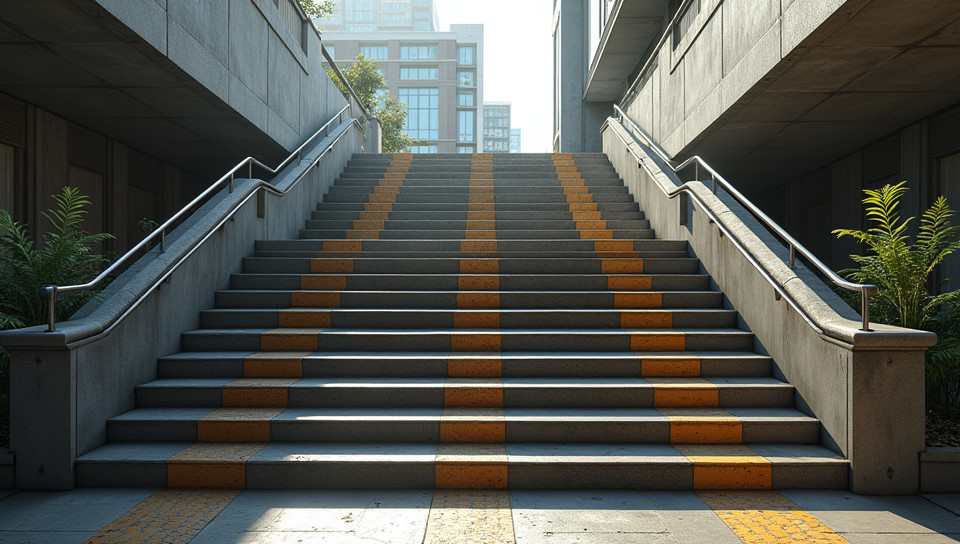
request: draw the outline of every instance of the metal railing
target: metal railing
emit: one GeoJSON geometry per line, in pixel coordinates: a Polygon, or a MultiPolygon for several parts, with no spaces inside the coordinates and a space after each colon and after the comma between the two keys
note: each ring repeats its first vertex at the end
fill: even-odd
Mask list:
{"type": "MultiPolygon", "coordinates": [[[[85,283],[65,286],[52,285],[41,288],[39,293],[48,300],[48,327],[46,332],[56,332],[55,310],[58,294],[92,290],[102,284],[122,267],[131,263],[140,257],[140,253],[159,240],[160,253],[166,250],[166,234],[175,228],[184,219],[222,190],[225,185],[232,194],[237,173],[246,169],[248,179],[253,179],[253,170],[254,166],[271,175],[276,175],[290,164],[293,160],[302,161],[304,150],[319,136],[326,133],[331,124],[342,121],[343,114],[352,108],[352,104],[348,103],[277,166],[271,167],[252,157],[245,158],[136,245],[119,258],[95,278],[85,283]]],[[[341,133],[283,192],[271,184],[257,179],[257,188],[281,196],[293,189],[313,166],[334,147],[344,133],[341,133]]],[[[325,58],[329,61],[334,72],[351,94],[362,112],[365,120],[369,120],[369,114],[356,94],[321,44],[321,50],[325,58]]],[[[209,231],[189,253],[173,264],[167,274],[176,268],[204,242],[208,239],[209,231]]],[[[247,201],[244,200],[233,207],[226,215],[227,220],[247,201]]],[[[367,129],[354,117],[353,122],[362,133],[367,129]]],[[[225,221],[221,221],[211,232],[220,228],[225,221]]],[[[128,308],[123,315],[130,313],[128,308]]],[[[136,300],[133,305],[140,304],[136,300]]]]}
{"type": "MultiPolygon", "coordinates": [[[[710,175],[712,183],[712,192],[716,194],[718,187],[723,189],[768,229],[787,244],[789,251],[789,266],[793,268],[798,254],[840,288],[861,292],[861,303],[862,331],[869,331],[869,298],[878,291],[875,285],[853,283],[844,279],[821,261],[761,210],[738,191],[699,156],[690,157],[678,165],[634,122],[624,112],[619,106],[614,105],[614,109],[621,123],[626,122],[631,126],[633,134],[638,137],[669,167],[677,174],[691,166],[695,169],[695,181],[700,181],[700,172],[701,168],[710,175]]],[[[766,269],[721,221],[716,215],[688,185],[689,181],[673,190],[669,190],[657,184],[666,196],[671,199],[682,193],[688,194],[718,227],[722,229],[737,248],[760,273],[773,285],[779,296],[785,297],[788,301],[815,330],[821,330],[806,313],[788,294],[766,269]]],[[[645,169],[653,177],[655,172],[642,157],[629,147],[629,143],[619,134],[615,132],[638,162],[638,166],[645,169]]]]}

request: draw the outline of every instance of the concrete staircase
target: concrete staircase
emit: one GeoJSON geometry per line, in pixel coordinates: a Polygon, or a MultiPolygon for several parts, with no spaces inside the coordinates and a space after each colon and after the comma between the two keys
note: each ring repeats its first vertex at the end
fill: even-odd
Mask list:
{"type": "Polygon", "coordinates": [[[684,243],[658,239],[604,155],[477,155],[357,155],[295,240],[261,241],[212,308],[200,315],[200,328],[183,334],[182,352],[159,360],[159,378],[136,389],[136,408],[108,421],[108,444],[84,455],[77,462],[77,485],[266,488],[626,488],[634,489],[847,488],[849,464],[842,457],[820,445],[819,421],[796,408],[794,387],[772,376],[772,360],[754,351],[755,337],[741,327],[684,243]]]}

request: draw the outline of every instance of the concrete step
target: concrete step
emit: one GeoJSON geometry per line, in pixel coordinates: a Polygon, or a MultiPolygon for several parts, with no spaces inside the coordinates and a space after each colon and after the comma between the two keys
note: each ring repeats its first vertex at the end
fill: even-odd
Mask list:
{"type": "MultiPolygon", "coordinates": [[[[458,202],[431,203],[399,201],[391,204],[388,208],[393,211],[419,212],[424,211],[458,212],[479,211],[514,212],[534,213],[559,211],[569,213],[573,207],[575,211],[600,211],[605,213],[609,211],[639,211],[639,204],[634,201],[602,202],[586,202],[571,206],[571,203],[559,199],[553,202],[508,202],[498,201],[495,206],[491,204],[484,205],[472,204],[466,201],[458,202]]],[[[317,205],[317,211],[369,211],[367,200],[356,199],[352,202],[334,202],[325,200],[317,205]]]]}
{"type": "Polygon", "coordinates": [[[574,234],[576,238],[580,238],[579,230],[582,226],[594,229],[609,229],[614,231],[635,230],[650,230],[650,221],[637,219],[621,220],[592,220],[588,221],[562,220],[548,220],[534,219],[493,221],[483,220],[469,220],[464,217],[458,220],[409,219],[403,220],[342,220],[336,219],[306,220],[306,230],[344,230],[369,228],[372,223],[376,224],[383,236],[384,231],[455,231],[458,235],[469,229],[478,230],[489,228],[498,234],[503,231],[567,231],[574,234]]]}
{"type": "MultiPolygon", "coordinates": [[[[488,202],[493,202],[498,207],[502,204],[521,204],[536,205],[554,203],[563,203],[568,204],[572,202],[593,203],[626,203],[633,202],[633,197],[627,192],[586,192],[581,194],[567,195],[559,191],[541,194],[521,193],[490,193],[488,202]]],[[[402,204],[411,203],[448,204],[468,204],[471,200],[471,196],[468,192],[456,193],[409,193],[403,192],[395,195],[391,194],[375,195],[382,197],[390,197],[388,201],[402,204]]],[[[373,195],[366,193],[328,193],[324,198],[325,202],[363,203],[377,202],[373,195]]]]}
{"type": "Polygon", "coordinates": [[[252,309],[261,308],[279,309],[297,307],[382,308],[498,308],[505,309],[550,308],[584,308],[601,309],[624,308],[659,308],[668,309],[691,308],[722,308],[722,293],[706,291],[639,292],[579,291],[395,291],[332,291],[275,290],[219,290],[216,295],[216,308],[252,309]]]}
{"type": "Polygon", "coordinates": [[[80,457],[77,463],[77,484],[88,487],[209,487],[251,489],[329,488],[412,489],[456,488],[700,490],[715,489],[846,489],[848,482],[849,463],[830,450],[816,445],[777,444],[719,445],[513,443],[500,447],[481,444],[401,443],[386,444],[356,443],[277,443],[241,445],[225,443],[149,442],[138,444],[115,444],[102,447],[80,457]]]}
{"type": "Polygon", "coordinates": [[[136,387],[136,405],[140,408],[195,407],[429,407],[455,408],[477,407],[504,408],[573,408],[750,407],[793,407],[794,387],[773,378],[562,378],[446,378],[442,377],[414,378],[353,377],[349,378],[306,378],[294,379],[272,378],[189,378],[159,379],[136,387]]]}
{"type": "Polygon", "coordinates": [[[473,354],[468,352],[319,352],[307,353],[206,351],[177,353],[159,359],[159,374],[160,378],[233,378],[388,377],[481,377],[494,378],[498,377],[659,378],[720,378],[771,377],[771,358],[751,352],[710,352],[706,351],[617,353],[613,352],[509,352],[473,354]]]}
{"type": "Polygon", "coordinates": [[[644,214],[638,211],[614,212],[577,212],[578,218],[575,218],[575,213],[567,210],[547,211],[500,211],[473,213],[466,211],[412,211],[366,212],[358,209],[351,211],[335,211],[313,212],[311,219],[318,220],[366,220],[407,221],[413,220],[422,221],[457,221],[462,222],[481,216],[488,220],[493,220],[498,222],[517,221],[522,221],[534,219],[542,221],[574,221],[586,218],[593,220],[622,221],[644,220],[644,214]]]}
{"type": "Polygon", "coordinates": [[[214,309],[201,311],[199,327],[208,329],[253,328],[265,329],[305,327],[328,327],[340,329],[441,329],[463,328],[506,329],[627,328],[661,329],[682,328],[733,328],[737,325],[736,311],[721,309],[632,309],[562,308],[516,309],[484,308],[466,309],[436,308],[327,308],[319,309],[300,307],[279,309],[214,309]]]}
{"type": "Polygon", "coordinates": [[[449,258],[415,259],[367,257],[363,256],[347,259],[322,256],[309,259],[287,258],[280,259],[249,257],[243,260],[244,273],[357,274],[496,274],[503,276],[514,274],[544,274],[567,275],[595,274],[694,274],[699,272],[699,261],[694,258],[608,258],[559,259],[547,258],[489,258],[471,259],[449,258]]]}
{"type": "Polygon", "coordinates": [[[107,421],[107,433],[109,442],[359,442],[506,443],[529,442],[681,444],[815,444],[819,442],[819,421],[791,408],[497,408],[400,408],[394,407],[328,408],[320,407],[298,408],[206,408],[202,407],[176,408],[136,408],[107,421]]]}
{"type": "Polygon", "coordinates": [[[329,230],[311,229],[300,230],[300,238],[336,240],[353,239],[370,239],[457,240],[470,239],[478,234],[484,239],[497,240],[567,240],[584,239],[592,240],[611,239],[653,239],[655,235],[654,231],[649,229],[625,229],[583,232],[576,230],[502,230],[477,231],[421,230],[380,230],[375,226],[369,229],[329,230]]]}
{"type": "Polygon", "coordinates": [[[749,351],[755,347],[752,333],[736,329],[673,329],[665,330],[630,328],[606,329],[435,329],[333,329],[315,328],[202,329],[184,332],[181,341],[182,349],[189,351],[290,351],[306,352],[325,351],[429,351],[442,352],[459,351],[482,352],[518,351],[605,351],[620,352],[643,351],[749,351]]]}
{"type": "Polygon", "coordinates": [[[549,257],[551,253],[557,253],[559,257],[564,257],[573,252],[582,252],[587,257],[596,257],[597,252],[638,252],[642,256],[651,255],[655,252],[682,252],[683,256],[689,256],[688,244],[684,241],[668,241],[656,239],[605,241],[583,240],[499,240],[495,241],[451,240],[358,240],[347,243],[340,242],[328,243],[322,240],[295,239],[291,240],[257,241],[254,248],[258,251],[362,251],[366,254],[377,255],[384,251],[446,252],[453,255],[461,252],[516,253],[530,253],[540,257],[549,257]]]}
{"type": "Polygon", "coordinates": [[[626,291],[687,291],[696,290],[705,291],[709,289],[709,276],[702,274],[658,274],[654,275],[588,274],[513,274],[505,275],[483,274],[358,274],[281,274],[273,272],[235,274],[231,276],[231,288],[243,290],[257,289],[370,291],[387,290],[420,291],[432,289],[450,291],[462,289],[472,291],[527,291],[539,289],[554,291],[608,290],[617,292],[626,291]]]}

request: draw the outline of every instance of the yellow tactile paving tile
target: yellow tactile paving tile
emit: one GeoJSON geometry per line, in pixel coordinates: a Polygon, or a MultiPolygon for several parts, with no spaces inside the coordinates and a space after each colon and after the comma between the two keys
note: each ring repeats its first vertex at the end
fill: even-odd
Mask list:
{"type": "Polygon", "coordinates": [[[670,328],[673,324],[673,312],[665,311],[644,311],[640,312],[621,312],[620,324],[621,328],[670,328]]]}
{"type": "Polygon", "coordinates": [[[449,357],[447,361],[447,376],[453,378],[453,377],[472,378],[498,378],[502,376],[502,360],[494,358],[471,358],[449,357]]]}
{"type": "Polygon", "coordinates": [[[469,239],[474,239],[487,240],[496,239],[496,231],[492,230],[466,230],[464,238],[469,239]]]}
{"type": "Polygon", "coordinates": [[[371,212],[377,211],[384,212],[388,212],[392,211],[393,203],[391,202],[369,202],[364,205],[364,211],[371,212]]]}
{"type": "Polygon", "coordinates": [[[818,519],[778,493],[770,491],[730,491],[726,492],[699,492],[700,497],[731,529],[745,544],[772,543],[801,543],[840,544],[849,542],[818,519]]]}
{"type": "Polygon", "coordinates": [[[270,420],[284,410],[280,408],[224,408],[215,410],[197,421],[197,442],[241,443],[270,442],[270,420]]]}
{"type": "Polygon", "coordinates": [[[588,194],[566,194],[566,199],[568,204],[585,203],[592,203],[593,199],[592,195],[588,194]]]}
{"type": "Polygon", "coordinates": [[[354,259],[324,258],[316,258],[310,260],[310,272],[313,274],[348,274],[354,272],[354,259]]]}
{"type": "Polygon", "coordinates": [[[498,243],[496,240],[464,240],[460,242],[460,248],[462,252],[482,252],[493,253],[497,251],[498,243]]]}
{"type": "Polygon", "coordinates": [[[369,212],[363,211],[358,213],[358,220],[373,221],[384,221],[388,220],[391,212],[389,211],[373,211],[369,212]]]}
{"type": "Polygon", "coordinates": [[[340,293],[335,291],[295,291],[291,293],[291,306],[296,307],[323,308],[336,308],[340,306],[340,293]]]}
{"type": "Polygon", "coordinates": [[[501,351],[501,335],[498,333],[461,333],[453,332],[451,335],[451,351],[493,351],[497,352],[501,351]]]}
{"type": "MultiPolygon", "coordinates": [[[[596,253],[617,252],[634,252],[634,242],[631,240],[599,240],[594,243],[594,250],[596,253]]],[[[575,212],[578,213],[587,213],[585,212],[575,212]]]]}
{"type": "Polygon", "coordinates": [[[435,461],[435,486],[439,489],[506,489],[508,484],[507,456],[505,446],[501,444],[440,444],[435,461]]]}
{"type": "Polygon", "coordinates": [[[301,275],[301,289],[306,290],[332,290],[334,291],[346,289],[347,281],[346,276],[330,275],[301,275]]]}
{"type": "Polygon", "coordinates": [[[607,278],[607,289],[613,291],[644,291],[652,289],[652,276],[614,276],[612,275],[607,278]]]}
{"type": "Polygon", "coordinates": [[[491,231],[495,229],[495,220],[470,220],[468,219],[466,223],[466,230],[474,230],[491,231]]]}
{"type": "Polygon", "coordinates": [[[654,387],[654,407],[717,407],[719,403],[719,389],[717,385],[702,379],[686,379],[678,380],[671,378],[651,378],[647,379],[654,387]]]}
{"type": "Polygon", "coordinates": [[[500,328],[500,313],[497,311],[456,311],[454,314],[454,328],[500,328]]]}
{"type": "Polygon", "coordinates": [[[594,202],[569,202],[568,198],[568,207],[571,212],[580,211],[598,211],[598,203],[594,202]]]}
{"type": "Polygon", "coordinates": [[[701,374],[701,364],[699,359],[691,358],[664,358],[660,359],[654,358],[643,358],[641,362],[641,377],[645,378],[666,377],[699,377],[701,374]]]}
{"type": "Polygon", "coordinates": [[[328,252],[359,252],[363,250],[362,246],[364,242],[357,240],[326,240],[322,242],[322,251],[328,252]]]}
{"type": "Polygon", "coordinates": [[[396,201],[396,195],[392,194],[387,195],[381,194],[373,193],[368,195],[368,203],[389,204],[394,204],[396,201]]]}
{"type": "Polygon", "coordinates": [[[444,406],[449,408],[464,407],[487,407],[491,408],[502,407],[504,394],[502,381],[495,378],[480,379],[476,378],[467,379],[461,378],[448,378],[444,388],[444,406]]]}
{"type": "Polygon", "coordinates": [[[299,378],[303,376],[302,360],[310,354],[306,352],[274,353],[258,353],[246,357],[243,362],[243,374],[245,378],[299,378]]]}
{"type": "Polygon", "coordinates": [[[767,490],[772,487],[772,463],[746,446],[679,445],[675,446],[694,466],[694,489],[700,490],[713,489],[738,489],[767,490]]]}
{"type": "Polygon", "coordinates": [[[383,195],[398,195],[400,191],[400,185],[386,185],[382,184],[374,187],[374,194],[383,195]]]}
{"type": "Polygon", "coordinates": [[[580,232],[580,238],[586,240],[609,240],[613,238],[613,232],[609,230],[585,230],[580,232]]]}
{"type": "Polygon", "coordinates": [[[278,311],[278,326],[281,328],[327,328],[331,326],[331,312],[328,310],[316,310],[301,308],[295,308],[293,309],[286,309],[278,311]]]}
{"type": "Polygon", "coordinates": [[[195,444],[167,459],[167,486],[173,488],[243,489],[245,485],[245,462],[263,448],[264,444],[247,443],[243,444],[217,444],[195,444]]]}
{"type": "Polygon", "coordinates": [[[614,296],[614,307],[619,309],[632,308],[662,308],[662,293],[616,293],[614,296]]]}
{"type": "Polygon", "coordinates": [[[495,205],[496,201],[496,196],[492,193],[471,193],[469,197],[471,202],[471,203],[484,204],[488,204],[495,205]]]}
{"type": "Polygon", "coordinates": [[[457,307],[465,309],[486,308],[500,308],[500,293],[476,292],[462,292],[457,294],[457,307]]]}
{"type": "Polygon", "coordinates": [[[502,408],[467,407],[459,408],[445,408],[442,413],[440,424],[440,442],[471,443],[503,443],[505,439],[505,422],[502,408]]]}
{"type": "Polygon", "coordinates": [[[468,211],[467,214],[468,227],[471,221],[472,222],[486,221],[493,222],[495,221],[496,213],[495,211],[468,211]]]}
{"type": "Polygon", "coordinates": [[[584,185],[563,185],[563,192],[567,195],[581,195],[588,194],[589,192],[588,188],[584,185]]]}
{"type": "Polygon", "coordinates": [[[469,202],[468,205],[468,212],[474,212],[495,211],[495,203],[469,202]]]}
{"type": "Polygon", "coordinates": [[[261,333],[260,340],[260,351],[308,351],[313,352],[318,350],[319,340],[316,329],[303,329],[281,328],[261,333]]]}
{"type": "Polygon", "coordinates": [[[244,378],[229,383],[223,386],[222,395],[223,407],[275,407],[282,408],[288,405],[288,387],[298,380],[289,378],[256,379],[244,378]]]}
{"type": "Polygon", "coordinates": [[[167,489],[155,493],[138,504],[87,540],[84,544],[122,544],[140,542],[162,542],[172,544],[188,543],[229,504],[236,498],[238,491],[228,490],[202,490],[167,489]]]}
{"type": "Polygon", "coordinates": [[[382,230],[385,226],[385,221],[359,220],[354,220],[352,230],[382,230]]]}
{"type": "MultiPolygon", "coordinates": [[[[602,213],[598,211],[571,211],[571,218],[575,221],[579,222],[584,221],[594,221],[601,220],[602,217],[602,213]]],[[[632,249],[633,243],[625,240],[620,242],[628,242],[624,244],[628,249],[632,249]]]]}
{"type": "Polygon", "coordinates": [[[643,334],[640,333],[631,335],[631,351],[683,351],[685,348],[685,335],[682,333],[655,333],[643,334]]]}
{"type": "Polygon", "coordinates": [[[345,236],[346,239],[357,240],[375,240],[379,239],[380,231],[378,230],[349,230],[351,231],[346,231],[345,236]]]}
{"type": "Polygon", "coordinates": [[[702,408],[698,409],[658,408],[661,413],[669,419],[670,423],[671,443],[676,444],[738,444],[742,442],[742,423],[740,419],[721,409],[702,408]]]}
{"type": "Polygon", "coordinates": [[[644,265],[643,259],[601,259],[601,274],[639,274],[643,273],[644,265]]]}
{"type": "Polygon", "coordinates": [[[500,289],[499,276],[495,275],[462,275],[458,277],[458,289],[464,291],[496,291],[500,289]]]}
{"type": "Polygon", "coordinates": [[[460,274],[499,274],[499,259],[460,259],[460,274]]]}

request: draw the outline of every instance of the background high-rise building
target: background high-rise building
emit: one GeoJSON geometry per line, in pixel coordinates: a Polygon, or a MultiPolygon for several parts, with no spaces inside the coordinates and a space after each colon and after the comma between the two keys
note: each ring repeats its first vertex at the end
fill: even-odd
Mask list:
{"type": "Polygon", "coordinates": [[[491,102],[483,104],[483,151],[487,153],[500,152],[505,153],[510,151],[511,121],[511,104],[507,102],[491,102]]]}
{"type": "Polygon", "coordinates": [[[324,31],[323,41],[339,66],[346,67],[361,54],[379,64],[385,80],[382,93],[407,105],[408,113],[405,129],[409,136],[424,143],[410,150],[415,153],[473,153],[483,148],[483,137],[478,123],[482,115],[483,63],[483,25],[450,25],[450,32],[392,31],[348,32],[324,31]]]}
{"type": "Polygon", "coordinates": [[[512,128],[510,132],[510,153],[521,153],[522,146],[521,145],[521,129],[517,128],[512,128]]]}
{"type": "Polygon", "coordinates": [[[318,25],[325,31],[359,32],[382,31],[422,31],[433,32],[439,29],[437,13],[433,0],[334,0],[334,11],[332,15],[319,21],[318,25]]]}

